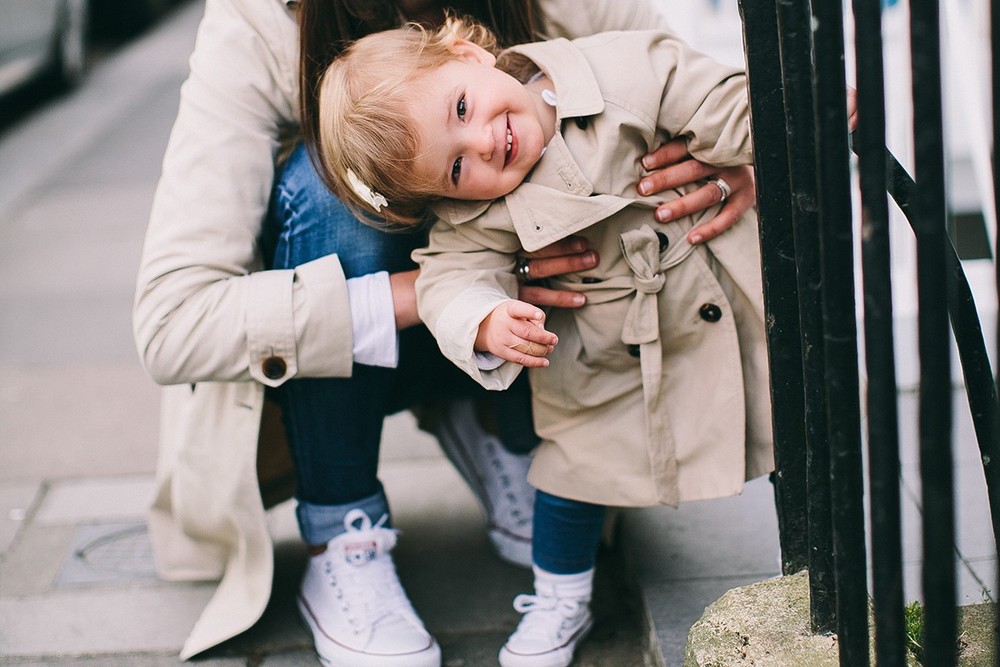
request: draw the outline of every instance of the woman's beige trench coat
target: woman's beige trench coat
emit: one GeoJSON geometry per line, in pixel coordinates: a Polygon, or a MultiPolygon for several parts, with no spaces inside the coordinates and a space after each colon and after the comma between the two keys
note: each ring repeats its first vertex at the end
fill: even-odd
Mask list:
{"type": "MultiPolygon", "coordinates": [[[[345,280],[337,256],[322,258],[291,271],[263,271],[257,245],[271,189],[279,147],[296,128],[298,41],[294,0],[208,0],[163,165],[138,275],[133,328],[141,360],[155,381],[164,384],[157,489],[149,521],[157,568],[165,580],[222,580],[184,645],[181,658],[188,658],[249,628],[262,614],[271,592],[273,557],[255,465],[264,401],[264,385],[276,386],[293,377],[350,376],[353,346],[345,280]]],[[[550,35],[579,36],[610,29],[668,27],[654,0],[541,0],[550,35]]]]}
{"type": "Polygon", "coordinates": [[[414,253],[422,268],[417,284],[419,310],[446,355],[488,389],[506,388],[523,367],[509,362],[488,370],[472,349],[480,321],[499,304],[517,294],[513,273],[515,251],[534,250],[570,234],[583,235],[602,257],[597,269],[561,277],[555,286],[587,293],[587,306],[550,312],[546,326],[560,337],[547,368],[530,370],[536,429],[541,438],[528,479],[536,487],[559,496],[608,505],[643,506],[732,495],[741,492],[746,479],[772,471],[773,461],[760,263],[755,216],[751,213],[725,233],[699,248],[683,238],[697,219],[653,229],[649,216],[656,199],[638,200],[633,185],[642,173],[638,159],[669,136],[687,136],[691,154],[707,163],[725,166],[752,162],[745,77],[659,32],[632,32],[531,44],[512,49],[529,57],[552,80],[560,128],[526,182],[498,202],[447,202],[437,205],[442,222],[433,227],[428,247],[414,253]]]}

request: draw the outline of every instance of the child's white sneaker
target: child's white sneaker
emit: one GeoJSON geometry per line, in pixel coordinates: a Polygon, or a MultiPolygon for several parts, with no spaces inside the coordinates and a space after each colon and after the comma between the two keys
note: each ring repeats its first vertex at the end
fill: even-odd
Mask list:
{"type": "Polygon", "coordinates": [[[411,605],[398,579],[390,553],[396,542],[396,532],[381,526],[383,520],[373,526],[369,517],[362,510],[356,509],[348,513],[344,522],[347,531],[330,541],[325,552],[310,558],[301,586],[297,602],[302,616],[312,632],[317,652],[324,663],[336,667],[441,667],[440,647],[426,630],[411,605]]]}
{"type": "Polygon", "coordinates": [[[514,601],[515,610],[525,614],[518,626],[499,653],[499,662],[502,667],[566,667],[571,664],[577,644],[587,635],[591,628],[593,620],[589,607],[592,570],[586,574],[586,586],[576,584],[569,586],[555,585],[542,579],[561,576],[541,572],[536,568],[535,595],[518,595],[514,601]]]}
{"type": "Polygon", "coordinates": [[[487,514],[489,538],[497,554],[508,563],[522,567],[531,567],[531,542],[535,490],[526,480],[531,461],[531,456],[513,454],[505,449],[498,437],[487,432],[479,423],[473,401],[465,399],[452,402],[443,409],[443,413],[431,429],[438,439],[444,452],[470,487],[487,514]]]}

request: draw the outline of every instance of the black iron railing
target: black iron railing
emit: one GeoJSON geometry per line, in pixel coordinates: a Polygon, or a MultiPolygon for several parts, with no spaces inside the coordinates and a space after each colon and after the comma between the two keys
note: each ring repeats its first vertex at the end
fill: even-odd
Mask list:
{"type": "MultiPolygon", "coordinates": [[[[871,562],[875,657],[879,667],[906,665],[902,572],[900,463],[889,236],[889,196],[904,213],[916,238],[918,271],[919,441],[923,545],[924,665],[954,665],[957,636],[954,483],[952,478],[951,331],[955,337],[986,478],[994,538],[1000,534],[1000,444],[997,391],[971,290],[947,233],[938,4],[932,0],[910,1],[914,121],[915,183],[886,150],[881,0],[854,0],[858,123],[853,146],[858,158],[860,215],[853,212],[846,97],[843,4],[802,0],[741,0],[754,132],[778,470],[775,479],[784,573],[809,567],[812,630],[837,632],[842,666],[869,665],[867,564],[871,562]],[[869,470],[871,553],[866,553],[863,505],[862,440],[855,291],[854,220],[860,216],[866,423],[869,470]]],[[[992,10],[994,101],[998,94],[998,10],[992,10]]],[[[993,112],[994,137],[998,131],[997,111],[993,112]]]]}

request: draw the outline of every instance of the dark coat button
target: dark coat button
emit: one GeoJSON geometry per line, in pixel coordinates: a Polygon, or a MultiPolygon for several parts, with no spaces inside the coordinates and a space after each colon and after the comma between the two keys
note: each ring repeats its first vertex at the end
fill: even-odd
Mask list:
{"type": "Polygon", "coordinates": [[[640,357],[640,346],[636,344],[629,344],[627,347],[628,354],[636,358],[640,357]]]}
{"type": "Polygon", "coordinates": [[[716,322],[720,320],[722,316],[722,311],[718,305],[711,303],[705,303],[700,307],[699,312],[700,317],[707,322],[716,322]]]}
{"type": "Polygon", "coordinates": [[[582,130],[586,129],[588,125],[588,117],[575,117],[574,121],[577,127],[582,130]]]}
{"type": "Polygon", "coordinates": [[[262,363],[262,370],[265,377],[272,380],[276,380],[282,378],[285,374],[287,370],[287,363],[280,357],[273,356],[265,359],[262,363]]]}
{"type": "Polygon", "coordinates": [[[659,242],[659,249],[661,253],[668,248],[670,241],[666,234],[662,232],[655,232],[659,242]]]}

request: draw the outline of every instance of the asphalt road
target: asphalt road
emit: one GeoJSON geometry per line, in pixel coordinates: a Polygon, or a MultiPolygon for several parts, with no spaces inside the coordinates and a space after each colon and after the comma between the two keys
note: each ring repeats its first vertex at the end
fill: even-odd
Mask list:
{"type": "Polygon", "coordinates": [[[184,78],[202,5],[190,2],[156,29],[112,52],[102,52],[82,87],[61,97],[33,100],[22,94],[0,100],[5,112],[0,132],[0,378],[0,481],[153,471],[155,462],[158,392],[139,366],[131,335],[130,308],[143,236],[167,138],[177,106],[179,85],[184,78]]]}

